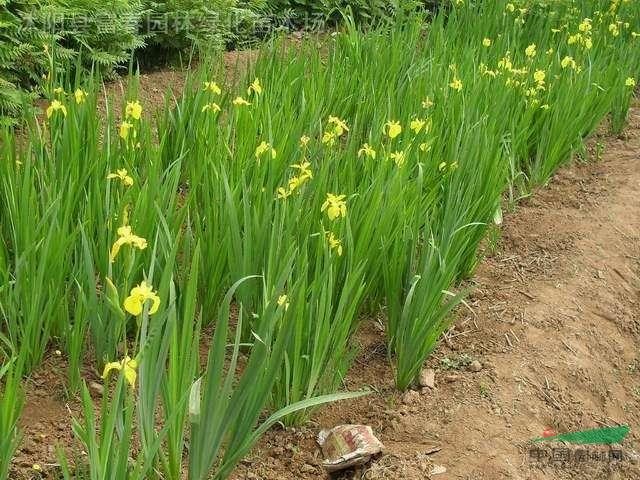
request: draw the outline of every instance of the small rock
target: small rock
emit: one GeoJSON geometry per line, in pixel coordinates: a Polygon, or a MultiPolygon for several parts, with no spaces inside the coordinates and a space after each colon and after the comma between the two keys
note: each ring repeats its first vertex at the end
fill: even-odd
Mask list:
{"type": "Polygon", "coordinates": [[[103,395],[104,393],[104,387],[102,384],[95,382],[90,382],[89,386],[91,390],[100,395],[103,395]]]}
{"type": "Polygon", "coordinates": [[[478,360],[474,360],[468,367],[471,372],[479,372],[481,369],[482,371],[482,365],[478,360]]]}
{"type": "Polygon", "coordinates": [[[428,368],[430,369],[424,369],[420,372],[418,382],[421,388],[422,387],[435,388],[435,370],[428,368]]]}
{"type": "Polygon", "coordinates": [[[412,390],[408,390],[403,396],[402,400],[405,405],[410,405],[418,402],[419,400],[419,393],[416,391],[412,390]]]}
{"type": "Polygon", "coordinates": [[[375,436],[371,427],[366,425],[350,425],[346,424],[337,426],[329,430],[324,430],[320,431],[317,437],[317,441],[320,446],[325,460],[321,463],[325,470],[330,473],[349,468],[356,467],[363,465],[370,461],[372,457],[382,452],[384,446],[375,436]]]}
{"type": "Polygon", "coordinates": [[[427,395],[431,393],[432,391],[432,389],[427,387],[423,387],[422,389],[421,387],[420,393],[423,395],[427,395]]]}
{"type": "Polygon", "coordinates": [[[445,376],[445,380],[450,383],[457,381],[459,377],[457,376],[459,375],[452,374],[450,375],[445,376]]]}
{"type": "Polygon", "coordinates": [[[278,457],[284,455],[284,448],[282,447],[275,447],[270,451],[271,456],[276,457],[278,457]]]}
{"type": "Polygon", "coordinates": [[[434,465],[430,473],[430,475],[436,475],[446,473],[447,470],[446,467],[439,465],[434,465]]]}

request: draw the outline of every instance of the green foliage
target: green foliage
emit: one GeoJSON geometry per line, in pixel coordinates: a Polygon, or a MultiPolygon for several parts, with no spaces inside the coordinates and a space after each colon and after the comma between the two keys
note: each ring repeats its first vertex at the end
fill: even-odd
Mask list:
{"type": "Polygon", "coordinates": [[[237,36],[247,23],[258,20],[257,14],[251,9],[251,5],[240,7],[237,0],[145,0],[145,9],[147,13],[142,26],[144,32],[149,35],[151,44],[158,49],[171,52],[187,52],[193,48],[199,51],[215,48],[220,48],[237,40],[237,36]]]}
{"type": "MultiPolygon", "coordinates": [[[[509,190],[514,196],[544,182],[584,144],[584,138],[612,111],[618,128],[623,121],[640,67],[640,58],[628,54],[640,35],[639,4],[620,3],[621,12],[605,10],[600,2],[589,3],[577,17],[573,6],[543,5],[524,11],[502,0],[474,4],[462,3],[426,22],[422,14],[360,30],[351,19],[335,36],[303,40],[293,48],[286,37],[267,46],[244,77],[225,78],[218,58],[193,76],[178,99],[168,99],[155,125],[131,87],[118,113],[97,113],[102,77],[88,77],[86,83],[72,82],[68,67],[48,81],[46,116],[25,122],[20,142],[16,130],[2,129],[0,173],[0,320],[9,358],[20,358],[20,368],[2,368],[6,381],[1,416],[0,470],[15,449],[20,375],[34,369],[54,339],[76,370],[89,350],[98,366],[126,370],[99,408],[93,405],[78,375],[70,372],[71,391],[82,390],[84,417],[75,423],[75,432],[85,448],[89,478],[223,478],[273,422],[298,423],[319,403],[355,395],[324,396],[339,389],[354,353],[352,335],[365,308],[385,304],[387,349],[398,389],[407,389],[452,319],[451,311],[466,294],[460,283],[477,265],[477,249],[492,223],[499,223],[502,195],[509,190]],[[200,349],[204,344],[209,353],[206,366],[201,365],[200,349]],[[136,389],[128,385],[137,368],[136,389]],[[582,31],[581,43],[568,39],[582,31]],[[261,422],[266,409],[277,412],[261,422]],[[624,30],[612,35],[618,20],[624,30]],[[131,437],[140,443],[132,453],[131,437]]],[[[66,478],[75,475],[61,461],[66,478]]]]}
{"type": "Polygon", "coordinates": [[[335,21],[341,19],[343,14],[347,14],[353,17],[357,22],[368,22],[391,19],[393,15],[399,11],[408,11],[417,7],[422,2],[414,0],[288,0],[268,0],[269,8],[277,15],[289,11],[293,12],[293,17],[299,23],[305,22],[309,26],[318,21],[335,21]]]}
{"type": "Polygon", "coordinates": [[[18,424],[24,401],[21,384],[23,370],[21,357],[9,357],[5,350],[4,339],[0,336],[1,347],[0,354],[0,465],[0,478],[6,479],[8,476],[12,458],[19,444],[21,435],[18,424]]]}
{"type": "Polygon", "coordinates": [[[39,3],[35,0],[0,0],[0,122],[3,118],[14,115],[20,110],[24,100],[21,86],[35,82],[45,70],[47,65],[47,59],[42,46],[50,41],[50,36],[36,25],[35,16],[39,3]]]}
{"type": "Polygon", "coordinates": [[[138,32],[143,12],[142,0],[111,0],[107,2],[96,0],[44,0],[38,14],[38,18],[43,28],[56,36],[59,50],[57,52],[58,57],[71,58],[81,55],[86,66],[95,65],[103,71],[110,72],[117,64],[127,61],[132,51],[144,46],[144,41],[138,32]]]}

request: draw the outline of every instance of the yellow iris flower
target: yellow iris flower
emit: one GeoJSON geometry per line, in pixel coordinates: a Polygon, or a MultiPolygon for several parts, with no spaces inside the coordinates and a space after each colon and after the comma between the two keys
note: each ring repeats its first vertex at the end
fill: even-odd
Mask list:
{"type": "Polygon", "coordinates": [[[327,193],[327,197],[321,208],[322,213],[326,210],[328,218],[331,220],[334,220],[341,217],[346,217],[347,211],[347,206],[345,201],[346,195],[338,195],[327,193]]]}
{"type": "Polygon", "coordinates": [[[135,102],[127,102],[125,110],[125,115],[126,119],[131,118],[135,120],[140,120],[142,113],[142,106],[139,101],[136,100],[135,102]]]}
{"type": "Polygon", "coordinates": [[[243,98],[244,97],[239,96],[232,101],[233,105],[238,106],[249,106],[252,104],[243,98]]]}
{"type": "Polygon", "coordinates": [[[376,158],[376,151],[367,143],[365,143],[360,149],[358,152],[358,157],[365,156],[374,159],[376,158]]]}
{"type": "Polygon", "coordinates": [[[85,102],[87,96],[86,92],[79,88],[74,92],[74,94],[75,100],[77,104],[81,104],[85,102]]]}
{"type": "Polygon", "coordinates": [[[126,169],[119,169],[115,172],[117,173],[112,173],[108,174],[107,179],[118,179],[126,186],[131,186],[135,183],[132,177],[128,175],[128,173],[126,169]]]}
{"type": "Polygon", "coordinates": [[[58,111],[59,111],[66,117],[67,113],[67,110],[64,104],[58,100],[53,100],[49,106],[46,111],[47,118],[51,118],[54,113],[58,111]]]}
{"type": "Polygon", "coordinates": [[[620,32],[618,25],[614,23],[613,23],[609,25],[609,30],[612,35],[612,36],[616,37],[619,36],[620,32]]]}
{"type": "Polygon", "coordinates": [[[259,160],[262,155],[270,151],[270,152],[272,159],[276,158],[277,154],[276,150],[271,146],[271,144],[264,141],[262,141],[258,146],[255,151],[255,157],[259,160]]]}
{"type": "Polygon", "coordinates": [[[427,97],[426,99],[422,101],[422,107],[425,109],[431,108],[434,104],[434,103],[430,97],[427,97]]]}
{"type": "Polygon", "coordinates": [[[160,299],[156,292],[152,291],[152,286],[145,281],[143,281],[137,286],[132,288],[129,295],[124,302],[124,307],[127,312],[135,316],[139,315],[143,312],[143,308],[146,301],[151,301],[152,303],[148,313],[151,315],[157,312],[160,304],[160,299]]]}
{"type": "Polygon", "coordinates": [[[336,238],[333,232],[327,232],[326,237],[327,235],[327,241],[329,245],[330,249],[336,252],[338,256],[342,256],[343,250],[342,243],[340,239],[336,238]]]}
{"type": "Polygon", "coordinates": [[[402,151],[397,151],[390,154],[390,157],[395,163],[398,167],[402,167],[406,161],[406,157],[404,152],[402,151]]]}
{"type": "Polygon", "coordinates": [[[133,128],[133,124],[129,123],[131,122],[124,121],[120,124],[119,131],[119,135],[122,139],[126,140],[128,138],[130,130],[133,128]]]}
{"type": "Polygon", "coordinates": [[[283,187],[279,187],[277,190],[276,194],[278,199],[285,199],[289,197],[292,193],[290,190],[286,189],[283,187]]]}
{"type": "Polygon", "coordinates": [[[350,131],[345,121],[337,117],[333,116],[329,116],[328,123],[334,125],[333,131],[337,137],[341,137],[344,133],[350,131]]]}
{"type": "Polygon", "coordinates": [[[585,18],[579,25],[578,27],[579,31],[586,33],[591,31],[592,29],[591,19],[587,18],[585,18]]]}
{"type": "Polygon", "coordinates": [[[430,143],[424,142],[419,145],[419,149],[423,152],[427,153],[428,152],[431,150],[432,146],[430,143]]]}
{"type": "Polygon", "coordinates": [[[397,137],[402,131],[402,127],[400,123],[396,121],[387,121],[389,122],[385,123],[384,129],[389,138],[393,139],[397,137]]]}
{"type": "Polygon", "coordinates": [[[461,80],[459,78],[455,77],[451,83],[449,85],[452,89],[459,92],[463,89],[463,85],[461,80]]]}
{"type": "Polygon", "coordinates": [[[312,177],[302,174],[302,175],[291,177],[288,183],[289,192],[289,196],[290,195],[296,191],[298,189],[303,186],[306,181],[312,177]]]}
{"type": "Polygon", "coordinates": [[[131,387],[134,387],[137,377],[137,372],[136,372],[138,365],[137,361],[135,359],[131,359],[129,356],[125,356],[123,360],[119,362],[111,362],[106,364],[103,371],[102,377],[103,381],[107,379],[111,371],[123,371],[124,377],[131,387]]]}
{"type": "Polygon", "coordinates": [[[492,43],[491,39],[487,38],[484,38],[482,42],[483,46],[486,47],[490,47],[492,43]]]}
{"type": "Polygon", "coordinates": [[[305,179],[310,179],[314,177],[310,168],[311,164],[307,161],[306,161],[299,164],[294,164],[290,167],[296,169],[300,172],[299,176],[305,179]]]}
{"type": "Polygon", "coordinates": [[[415,119],[410,122],[410,129],[417,135],[421,131],[424,129],[428,130],[428,124],[427,120],[421,119],[415,119]]]}
{"type": "Polygon", "coordinates": [[[568,67],[570,67],[573,69],[577,68],[576,67],[576,63],[574,59],[570,56],[566,56],[562,59],[561,63],[561,67],[564,69],[568,67]]]}
{"type": "Polygon", "coordinates": [[[130,226],[121,226],[117,231],[119,238],[114,243],[111,249],[110,256],[110,261],[113,263],[122,246],[126,245],[130,245],[140,250],[144,250],[147,246],[147,241],[143,238],[133,234],[130,226]]]}
{"type": "Polygon", "coordinates": [[[209,81],[205,81],[207,82],[204,82],[204,90],[212,92],[213,94],[220,95],[221,93],[221,89],[216,82],[209,81]]]}
{"type": "Polygon", "coordinates": [[[221,110],[220,106],[216,103],[212,102],[205,105],[203,107],[201,111],[203,113],[207,111],[211,111],[214,113],[220,112],[221,110]]]}
{"type": "Polygon", "coordinates": [[[248,95],[252,95],[254,92],[257,96],[258,95],[262,94],[263,90],[263,89],[258,78],[257,77],[249,87],[248,86],[247,93],[248,95]]]}
{"type": "Polygon", "coordinates": [[[525,55],[530,58],[534,57],[537,53],[537,49],[536,44],[530,44],[525,50],[525,55]]]}
{"type": "Polygon", "coordinates": [[[324,132],[322,139],[322,143],[327,145],[332,146],[334,145],[337,137],[335,133],[332,131],[327,131],[329,132],[324,132]]]}
{"type": "Polygon", "coordinates": [[[280,295],[277,301],[278,306],[284,307],[285,310],[288,310],[290,303],[288,300],[288,296],[285,294],[281,295],[280,295]]]}
{"type": "Polygon", "coordinates": [[[313,178],[313,174],[310,168],[311,165],[307,160],[299,164],[294,164],[289,167],[296,169],[300,172],[297,176],[294,176],[289,179],[287,188],[281,187],[278,188],[276,193],[278,199],[285,199],[292,195],[295,191],[303,186],[309,179],[313,178]]]}

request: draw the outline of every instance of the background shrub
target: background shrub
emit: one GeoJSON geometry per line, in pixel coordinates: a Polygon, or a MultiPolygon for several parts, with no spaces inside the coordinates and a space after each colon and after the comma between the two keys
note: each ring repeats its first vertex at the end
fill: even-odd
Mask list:
{"type": "MultiPolygon", "coordinates": [[[[245,38],[253,29],[253,25],[261,19],[260,13],[265,7],[263,0],[254,0],[240,3],[236,0],[145,0],[145,15],[141,28],[148,40],[153,52],[160,50],[170,56],[193,49],[202,51],[213,48],[219,48],[235,43],[241,38],[245,38]]],[[[158,57],[146,50],[141,56],[142,61],[147,57],[158,57]]]]}
{"type": "Polygon", "coordinates": [[[205,51],[217,48],[241,46],[264,35],[277,24],[289,27],[292,23],[309,28],[338,20],[342,12],[350,11],[356,20],[365,21],[389,18],[398,10],[414,8],[419,1],[412,0],[126,0],[0,0],[0,122],[6,123],[17,114],[24,103],[25,90],[32,96],[38,95],[36,88],[40,79],[48,74],[50,68],[77,64],[109,74],[119,66],[126,65],[132,54],[136,52],[136,60],[145,66],[154,66],[174,59],[182,53],[205,51]],[[44,45],[55,46],[55,64],[51,66],[44,45]]]}
{"type": "Polygon", "coordinates": [[[0,0],[0,121],[7,122],[7,118],[18,111],[22,102],[22,93],[18,86],[34,83],[46,65],[47,61],[43,48],[43,44],[49,41],[47,34],[39,28],[34,18],[34,14],[37,10],[37,4],[35,0],[0,0]]]}
{"type": "Polygon", "coordinates": [[[139,33],[139,27],[143,14],[142,0],[113,0],[106,2],[95,0],[46,0],[38,12],[39,22],[45,30],[55,35],[58,45],[57,56],[64,59],[73,58],[82,55],[83,62],[88,65],[97,65],[103,70],[110,71],[118,64],[128,60],[131,52],[145,45],[143,38],[139,33]]]}
{"type": "Polygon", "coordinates": [[[349,11],[356,21],[370,21],[382,19],[388,19],[399,10],[406,10],[414,8],[423,2],[416,0],[302,0],[269,0],[269,6],[272,13],[278,15],[291,10],[298,23],[303,24],[320,20],[333,22],[341,18],[341,12],[349,11]]]}

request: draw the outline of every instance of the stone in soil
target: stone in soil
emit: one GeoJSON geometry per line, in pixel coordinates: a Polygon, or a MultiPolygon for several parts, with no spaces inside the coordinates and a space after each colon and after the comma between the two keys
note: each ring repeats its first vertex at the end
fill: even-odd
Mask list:
{"type": "Polygon", "coordinates": [[[418,382],[420,387],[435,388],[435,370],[428,368],[427,369],[423,369],[420,373],[418,382]]]}
{"type": "Polygon", "coordinates": [[[469,370],[472,372],[478,372],[482,370],[482,365],[478,360],[474,360],[469,366],[469,370]]]}

